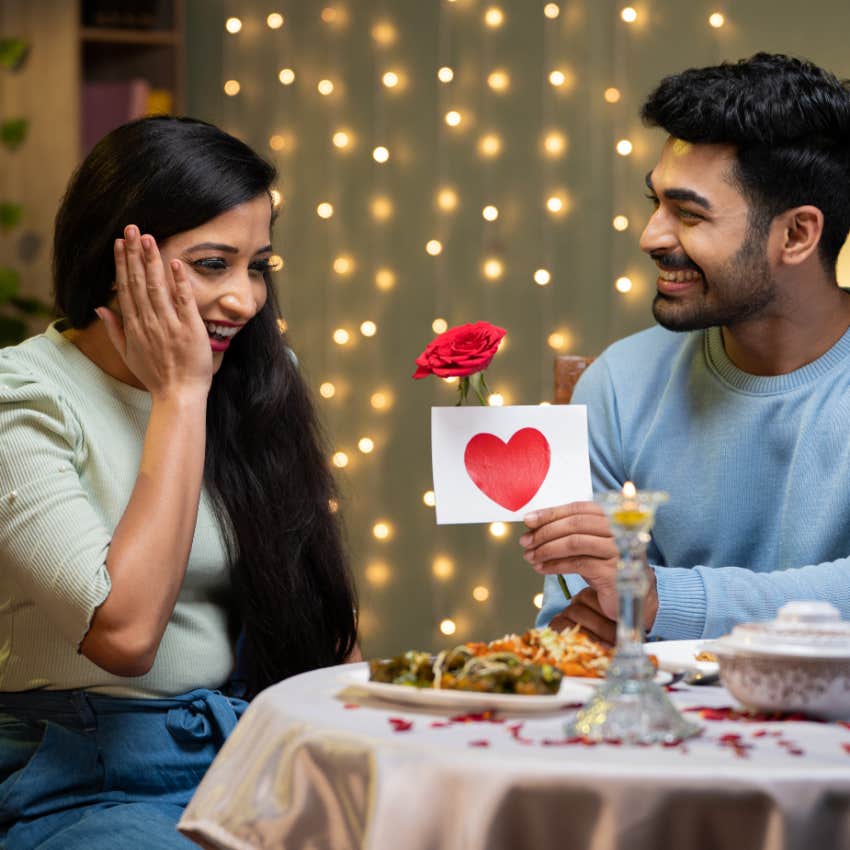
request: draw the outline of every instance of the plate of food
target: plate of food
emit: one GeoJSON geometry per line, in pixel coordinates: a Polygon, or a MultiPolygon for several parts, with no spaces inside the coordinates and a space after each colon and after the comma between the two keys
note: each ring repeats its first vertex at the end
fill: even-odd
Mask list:
{"type": "Polygon", "coordinates": [[[697,672],[706,676],[716,674],[720,668],[716,657],[711,650],[711,642],[703,640],[673,640],[652,642],[646,645],[647,651],[656,657],[659,669],[670,673],[691,672],[697,672]]]}

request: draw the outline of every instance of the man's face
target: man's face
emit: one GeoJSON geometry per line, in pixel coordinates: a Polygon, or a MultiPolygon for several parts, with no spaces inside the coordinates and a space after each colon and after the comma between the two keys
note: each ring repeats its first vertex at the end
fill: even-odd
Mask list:
{"type": "Polygon", "coordinates": [[[693,144],[670,138],[665,145],[657,165],[647,177],[650,197],[655,208],[641,236],[640,247],[654,259],[659,270],[653,313],[659,324],[673,331],[686,331],[716,326],[731,326],[762,313],[777,295],[766,251],[767,236],[750,228],[750,206],[734,181],[735,149],[729,145],[693,144]]]}

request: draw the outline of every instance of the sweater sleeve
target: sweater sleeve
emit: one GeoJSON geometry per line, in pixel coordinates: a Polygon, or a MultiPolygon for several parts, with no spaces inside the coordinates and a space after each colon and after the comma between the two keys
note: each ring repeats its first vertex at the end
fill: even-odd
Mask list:
{"type": "Polygon", "coordinates": [[[78,647],[89,627],[94,611],[106,598],[111,587],[105,559],[111,536],[89,501],[80,482],[77,453],[82,445],[78,424],[56,393],[35,379],[0,368],[0,556],[0,567],[21,589],[21,604],[35,604],[73,646],[78,647]]]}

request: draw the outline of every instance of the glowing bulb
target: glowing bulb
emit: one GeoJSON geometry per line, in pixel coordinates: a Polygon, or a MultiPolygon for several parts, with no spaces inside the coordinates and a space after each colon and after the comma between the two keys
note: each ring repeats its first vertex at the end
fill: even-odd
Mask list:
{"type": "Polygon", "coordinates": [[[392,534],[392,527],[390,523],[385,521],[380,521],[373,524],[372,533],[375,538],[381,540],[385,540],[390,538],[392,534]]]}
{"type": "Polygon", "coordinates": [[[333,7],[329,6],[322,9],[320,17],[322,21],[329,24],[337,21],[340,17],[337,9],[333,7]]]}
{"type": "Polygon", "coordinates": [[[378,288],[383,291],[388,291],[394,287],[396,280],[395,274],[389,269],[383,268],[377,270],[375,276],[375,283],[378,288]]]}
{"type": "Polygon", "coordinates": [[[336,392],[335,385],[331,382],[323,382],[320,386],[319,390],[320,394],[323,398],[328,399],[333,398],[336,392]]]}
{"type": "Polygon", "coordinates": [[[629,220],[626,215],[619,214],[614,217],[612,221],[612,225],[614,229],[621,232],[626,230],[629,226],[629,220]]]}
{"type": "Polygon", "coordinates": [[[495,407],[500,407],[504,405],[504,397],[499,393],[493,393],[488,396],[488,405],[495,407]]]}
{"type": "Polygon", "coordinates": [[[483,208],[482,213],[483,218],[488,221],[495,221],[498,217],[499,213],[498,208],[492,205],[488,205],[483,208]]]}
{"type": "Polygon", "coordinates": [[[281,84],[286,85],[291,85],[295,80],[296,76],[294,70],[290,68],[284,68],[279,71],[278,78],[281,84]]]}
{"type": "Polygon", "coordinates": [[[449,384],[455,384],[459,381],[457,376],[448,376],[450,377],[445,377],[441,379],[444,383],[449,384]]]}
{"type": "Polygon", "coordinates": [[[342,149],[346,148],[350,143],[350,137],[347,131],[338,131],[333,134],[332,141],[335,147],[342,149]]]}
{"type": "Polygon", "coordinates": [[[391,576],[391,570],[387,564],[382,561],[372,561],[367,566],[364,572],[364,576],[367,582],[373,586],[378,587],[382,587],[387,584],[391,576]]]}
{"type": "Polygon", "coordinates": [[[338,500],[334,498],[330,498],[328,501],[328,506],[330,513],[334,514],[338,512],[339,506],[338,500]]]}
{"type": "Polygon", "coordinates": [[[284,266],[284,260],[280,255],[276,254],[272,254],[269,258],[269,270],[272,272],[276,272],[282,270],[284,266]]]}
{"type": "Polygon", "coordinates": [[[539,592],[535,594],[532,601],[534,606],[538,609],[542,608],[543,600],[543,593],[539,592]]]}
{"type": "Polygon", "coordinates": [[[626,498],[635,498],[637,491],[634,483],[630,481],[626,481],[622,488],[622,495],[626,498]]]}
{"type": "Polygon", "coordinates": [[[444,66],[438,69],[437,76],[438,80],[443,83],[448,83],[452,81],[454,77],[454,73],[453,69],[447,66],[444,66]]]}
{"type": "Polygon", "coordinates": [[[563,72],[559,70],[555,70],[550,73],[548,78],[550,83],[551,84],[556,87],[559,87],[564,85],[566,81],[566,76],[563,72]]]}
{"type": "Polygon", "coordinates": [[[399,77],[395,72],[389,71],[384,73],[382,77],[382,82],[385,87],[389,88],[393,88],[397,86],[399,82],[399,77]]]}
{"type": "Polygon", "coordinates": [[[373,149],[372,155],[374,160],[378,163],[386,163],[390,157],[390,151],[384,146],[378,146],[373,149]]]}
{"type": "Polygon", "coordinates": [[[510,81],[509,75],[504,70],[497,70],[492,72],[488,75],[487,82],[491,89],[498,92],[503,92],[508,89],[510,81]]]}
{"type": "Polygon", "coordinates": [[[472,595],[475,600],[479,602],[484,602],[488,600],[490,596],[490,592],[488,588],[482,585],[478,585],[472,589],[472,595]]]}
{"type": "Polygon", "coordinates": [[[489,533],[497,539],[505,537],[507,533],[507,525],[503,522],[494,522],[489,525],[489,533]]]}
{"type": "Polygon", "coordinates": [[[725,18],[723,14],[718,12],[710,14],[708,21],[709,25],[714,28],[719,28],[723,26],[725,22],[725,18]]]}
{"type": "Polygon", "coordinates": [[[451,110],[447,112],[444,119],[446,124],[453,127],[460,125],[462,118],[461,113],[456,110],[451,110]]]}
{"type": "Polygon", "coordinates": [[[447,618],[440,621],[439,628],[442,634],[449,636],[453,635],[456,631],[456,623],[451,618],[447,618]]]}
{"type": "Polygon", "coordinates": [[[499,28],[504,22],[504,14],[500,8],[494,6],[487,9],[484,16],[484,21],[487,26],[491,28],[499,28]]]}
{"type": "Polygon", "coordinates": [[[372,37],[376,43],[382,46],[390,46],[395,42],[397,35],[395,27],[390,23],[386,21],[378,21],[372,28],[371,33],[372,37]]]}
{"type": "Polygon", "coordinates": [[[360,324],[360,331],[363,336],[368,337],[372,337],[376,334],[377,330],[377,326],[375,322],[370,320],[366,320],[360,324]]]}
{"type": "Polygon", "coordinates": [[[633,287],[633,282],[629,277],[623,276],[618,278],[615,282],[615,287],[617,291],[621,293],[625,293],[629,292],[633,287]]]}
{"type": "Polygon", "coordinates": [[[225,82],[224,87],[224,91],[226,95],[230,96],[234,96],[238,94],[241,88],[240,83],[236,80],[231,79],[225,82]]]}
{"type": "Polygon", "coordinates": [[[242,28],[242,22],[239,18],[235,17],[231,17],[226,20],[225,25],[226,31],[231,34],[235,34],[239,32],[242,28]]]}
{"type": "Polygon", "coordinates": [[[546,18],[552,20],[557,19],[560,13],[560,7],[555,3],[547,3],[544,7],[543,11],[546,18]]]}
{"type": "Polygon", "coordinates": [[[617,103],[621,98],[621,94],[620,90],[614,87],[610,87],[605,89],[603,96],[606,102],[611,103],[617,103]]]}
{"type": "Polygon", "coordinates": [[[452,188],[442,188],[437,195],[437,204],[440,209],[446,212],[452,211],[457,207],[458,201],[457,193],[452,188]]]}
{"type": "Polygon", "coordinates": [[[272,205],[275,208],[279,207],[283,201],[283,197],[281,193],[278,189],[270,189],[270,194],[272,205]]]}
{"type": "Polygon", "coordinates": [[[621,10],[620,16],[623,21],[627,23],[632,23],[636,21],[638,16],[637,11],[633,7],[627,6],[621,10]]]}
{"type": "Polygon", "coordinates": [[[328,79],[321,79],[317,85],[317,89],[321,95],[326,96],[330,95],[334,90],[334,85],[332,81],[328,79]]]}
{"type": "Polygon", "coordinates": [[[371,407],[376,410],[384,410],[390,407],[392,402],[391,395],[385,392],[377,391],[370,396],[370,403],[371,407]]]}
{"type": "Polygon", "coordinates": [[[616,146],[616,150],[619,155],[623,156],[627,156],[631,154],[633,150],[633,145],[631,141],[627,139],[622,139],[617,142],[616,146]]]}
{"type": "Polygon", "coordinates": [[[564,207],[564,203],[563,199],[557,196],[550,196],[546,202],[546,206],[549,211],[553,213],[558,213],[563,211],[564,207]]]}
{"type": "Polygon", "coordinates": [[[479,139],[478,146],[479,154],[485,157],[493,157],[498,156],[502,148],[501,138],[496,133],[489,133],[484,135],[479,139]]]}
{"type": "Polygon", "coordinates": [[[272,150],[279,151],[284,149],[286,145],[286,140],[283,135],[275,134],[270,137],[269,142],[269,146],[272,150]]]}
{"type": "Polygon", "coordinates": [[[426,244],[425,249],[428,254],[432,256],[437,256],[442,252],[443,248],[442,243],[434,238],[433,240],[429,240],[426,244]]]}
{"type": "Polygon", "coordinates": [[[279,331],[282,334],[286,333],[288,329],[288,325],[287,321],[283,318],[279,318],[277,321],[279,331]]]}
{"type": "Polygon", "coordinates": [[[446,320],[442,318],[436,318],[432,323],[432,330],[437,334],[441,334],[445,332],[448,328],[448,324],[446,320]]]}
{"type": "Polygon", "coordinates": [[[544,150],[550,158],[555,158],[560,156],[566,151],[566,139],[564,135],[557,131],[548,132],[544,139],[543,144],[544,150]]]}
{"type": "Polygon", "coordinates": [[[568,343],[568,338],[563,332],[554,332],[548,335],[547,342],[548,346],[555,350],[562,350],[566,348],[568,343]]]}
{"type": "Polygon", "coordinates": [[[323,219],[328,219],[332,217],[334,212],[333,205],[327,202],[323,202],[318,204],[316,210],[318,216],[323,219]]]}
{"type": "Polygon", "coordinates": [[[350,340],[350,333],[346,329],[342,328],[337,328],[333,333],[333,339],[335,343],[341,346],[346,345],[350,340]]]}
{"type": "Polygon", "coordinates": [[[393,211],[393,205],[389,198],[380,196],[373,199],[371,203],[371,213],[373,218],[378,221],[385,221],[392,217],[393,211]]]}
{"type": "Polygon", "coordinates": [[[361,452],[365,454],[369,454],[374,450],[375,446],[374,442],[371,438],[367,437],[362,437],[358,442],[358,447],[361,452]]]}
{"type": "Polygon", "coordinates": [[[282,27],[284,23],[284,16],[279,13],[270,13],[267,17],[266,21],[267,25],[271,29],[278,29],[282,27]]]}
{"type": "Polygon", "coordinates": [[[490,280],[497,280],[502,276],[504,269],[503,264],[498,258],[489,258],[484,261],[482,268],[484,276],[490,280]]]}
{"type": "Polygon", "coordinates": [[[423,495],[422,500],[425,505],[429,507],[434,507],[436,502],[435,498],[435,494],[433,490],[427,490],[423,495]]]}
{"type": "Polygon", "coordinates": [[[432,563],[432,575],[439,580],[449,580],[454,574],[454,563],[447,557],[441,556],[434,559],[432,563]]]}
{"type": "Polygon", "coordinates": [[[549,284],[551,280],[551,274],[546,268],[540,268],[535,271],[533,277],[535,283],[540,286],[545,286],[549,284]]]}
{"type": "Polygon", "coordinates": [[[354,270],[354,262],[352,257],[348,255],[340,255],[333,260],[333,271],[340,275],[348,275],[354,270]]]}
{"type": "Polygon", "coordinates": [[[340,451],[333,454],[332,461],[333,465],[339,468],[345,468],[349,462],[349,458],[345,452],[340,451]]]}

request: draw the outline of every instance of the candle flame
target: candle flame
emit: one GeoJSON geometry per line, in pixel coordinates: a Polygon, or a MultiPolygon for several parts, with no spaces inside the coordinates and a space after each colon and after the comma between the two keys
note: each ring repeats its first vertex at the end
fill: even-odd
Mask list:
{"type": "Polygon", "coordinates": [[[623,496],[627,498],[634,498],[637,491],[635,485],[630,481],[626,481],[623,486],[622,491],[623,496]]]}

